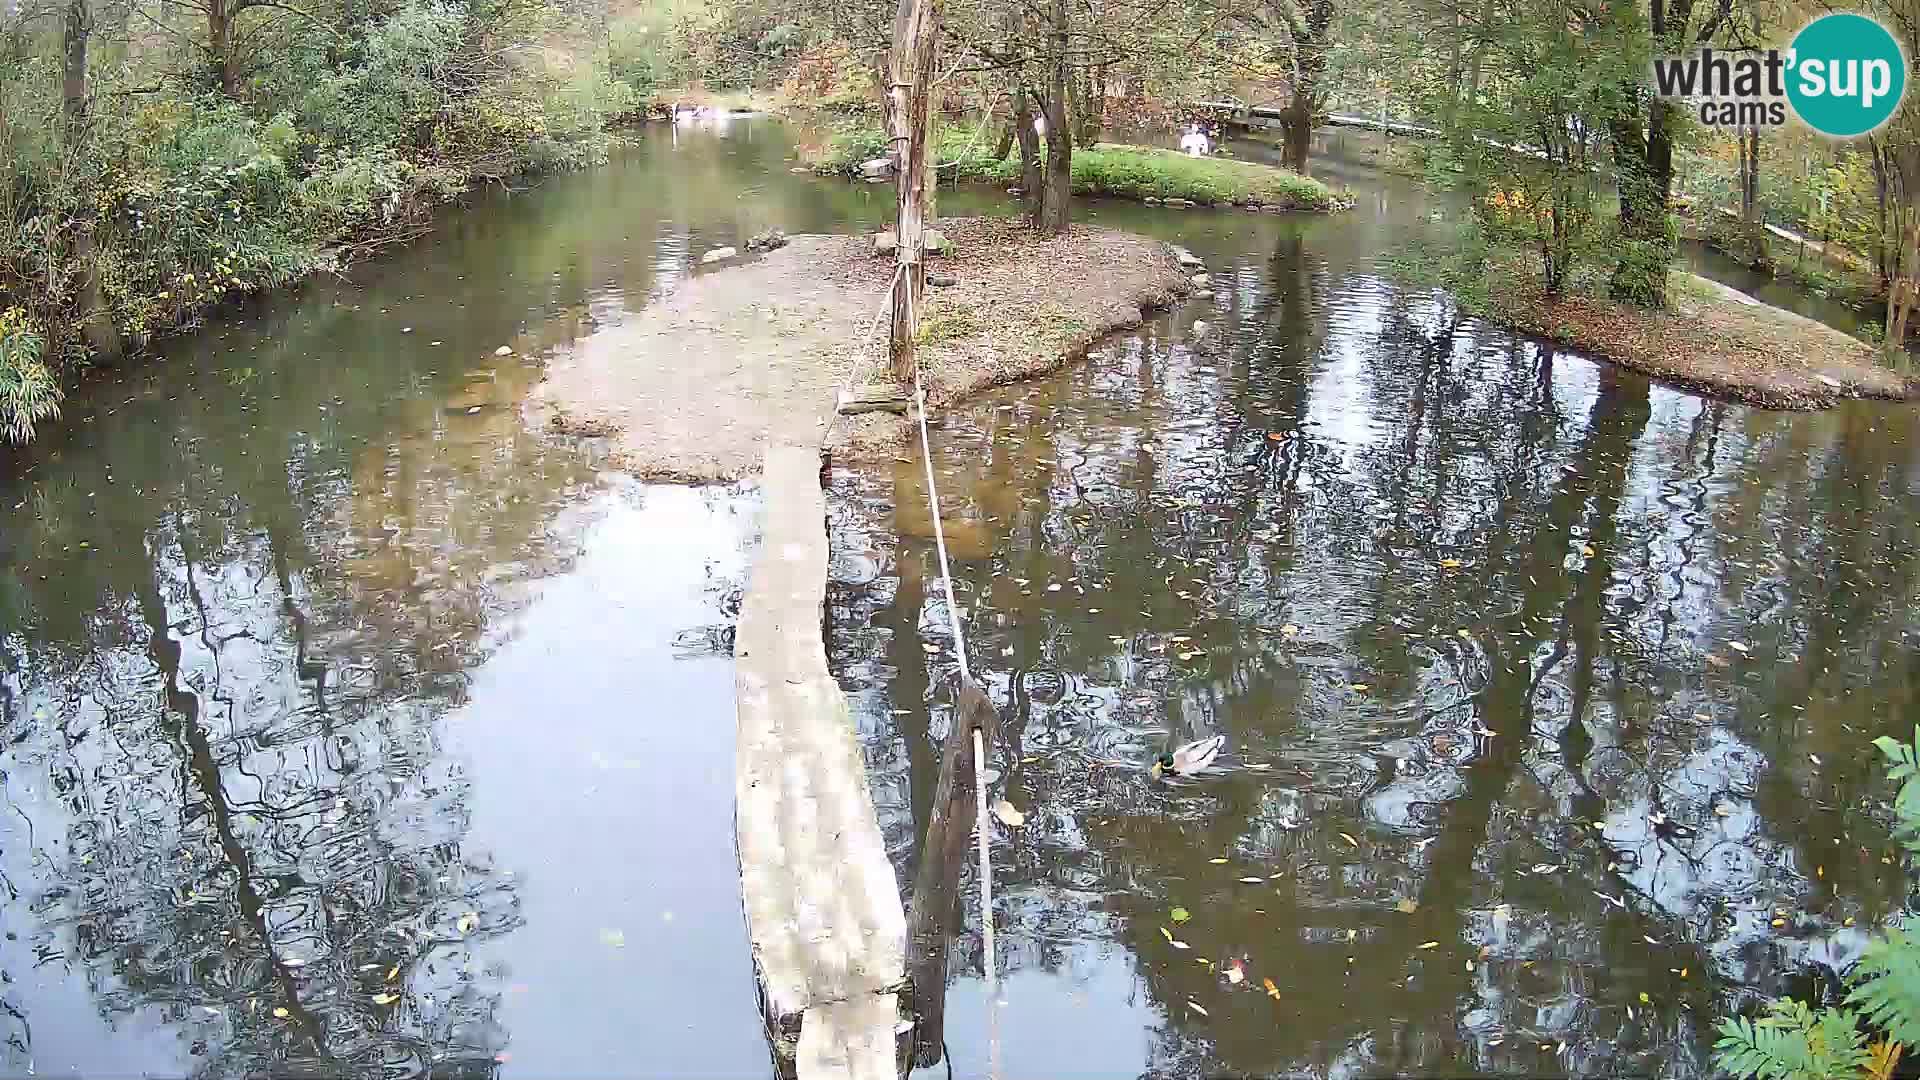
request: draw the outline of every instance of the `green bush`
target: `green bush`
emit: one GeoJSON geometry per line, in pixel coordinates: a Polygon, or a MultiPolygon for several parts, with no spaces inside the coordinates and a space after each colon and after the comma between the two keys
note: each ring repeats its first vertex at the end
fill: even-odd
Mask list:
{"type": "MultiPolygon", "coordinates": [[[[1870,943],[1849,979],[1854,986],[1842,1004],[1815,1009],[1792,999],[1774,999],[1758,1020],[1735,1017],[1722,1022],[1714,1049],[1716,1063],[1735,1077],[1768,1080],[1888,1080],[1904,1049],[1920,1041],[1920,920],[1909,917],[1870,943]]],[[[1920,730],[1917,726],[1912,744],[1882,736],[1873,743],[1891,763],[1889,778],[1902,783],[1893,805],[1896,839],[1911,853],[1920,854],[1920,730]]]]}
{"type": "Polygon", "coordinates": [[[175,60],[167,53],[95,53],[90,115],[75,129],[65,117],[58,38],[0,33],[0,435],[21,440],[56,409],[62,376],[88,359],[82,341],[120,337],[138,347],[153,335],[193,324],[212,305],[238,293],[284,285],[423,220],[426,208],[481,180],[580,165],[605,157],[608,121],[635,106],[636,91],[598,54],[550,64],[545,46],[567,15],[536,0],[405,0],[377,13],[352,0],[327,9],[327,24],[301,23],[299,33],[248,36],[244,86],[235,100],[195,81],[165,78],[175,60]]]}

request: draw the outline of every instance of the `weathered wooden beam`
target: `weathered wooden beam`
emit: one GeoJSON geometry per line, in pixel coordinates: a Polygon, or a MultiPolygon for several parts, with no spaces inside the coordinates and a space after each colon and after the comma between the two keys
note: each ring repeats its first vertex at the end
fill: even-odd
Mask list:
{"type": "MultiPolygon", "coordinates": [[[[945,741],[931,813],[919,850],[918,870],[908,911],[907,936],[910,1006],[915,1025],[911,1036],[911,1064],[922,1069],[937,1064],[942,1056],[948,949],[952,938],[962,924],[960,882],[977,813],[971,733],[977,728],[983,732],[983,751],[989,755],[998,733],[997,714],[984,692],[970,679],[962,678],[957,689],[953,721],[945,741]]],[[[909,1071],[903,1059],[900,1071],[903,1076],[909,1071]]]]}
{"type": "Polygon", "coordinates": [[[902,387],[887,385],[865,385],[851,388],[841,393],[838,400],[838,412],[847,415],[877,411],[905,413],[911,408],[911,401],[902,387]]]}
{"type": "Polygon", "coordinates": [[[735,652],[737,692],[736,825],[744,906],[770,1043],[780,1072],[807,1080],[826,1077],[875,1078],[891,1075],[905,939],[904,910],[875,812],[860,750],[844,696],[827,668],[823,630],[828,548],[818,446],[773,445],[764,456],[762,542],[738,621],[735,652]]]}

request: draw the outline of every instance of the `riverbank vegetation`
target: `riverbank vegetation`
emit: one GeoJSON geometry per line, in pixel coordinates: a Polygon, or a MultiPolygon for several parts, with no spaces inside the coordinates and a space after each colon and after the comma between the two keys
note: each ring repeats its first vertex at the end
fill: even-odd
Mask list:
{"type": "MultiPolygon", "coordinates": [[[[1202,205],[1264,206],[1280,210],[1330,211],[1339,207],[1342,199],[1322,181],[1284,169],[1221,157],[1195,157],[1160,148],[1102,143],[1076,149],[1070,166],[1072,194],[1133,199],[1179,199],[1202,205]]],[[[964,124],[947,125],[937,138],[935,170],[942,180],[964,180],[1017,185],[1025,182],[1020,161],[1010,154],[1006,140],[996,143],[994,133],[964,124]]],[[[876,121],[842,121],[830,137],[803,150],[803,159],[818,173],[855,175],[864,162],[887,158],[888,138],[876,121]]]]}
{"type": "Polygon", "coordinates": [[[591,47],[594,19],[530,0],[387,0],[285,4],[263,0],[48,0],[12,9],[0,22],[0,357],[0,429],[17,440],[57,410],[62,382],[76,368],[140,349],[151,337],[194,324],[215,304],[257,290],[280,286],[423,232],[430,208],[478,183],[510,183],[522,175],[595,161],[605,154],[607,119],[627,109],[634,96],[591,47]]]}

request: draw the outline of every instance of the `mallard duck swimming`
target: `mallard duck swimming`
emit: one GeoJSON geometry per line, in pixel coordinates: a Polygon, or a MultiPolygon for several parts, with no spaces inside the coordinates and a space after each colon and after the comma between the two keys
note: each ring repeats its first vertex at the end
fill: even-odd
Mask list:
{"type": "Polygon", "coordinates": [[[1190,776],[1208,768],[1219,754],[1226,740],[1225,735],[1216,735],[1185,744],[1168,753],[1163,753],[1150,765],[1150,773],[1156,780],[1165,774],[1180,776],[1190,776]]]}

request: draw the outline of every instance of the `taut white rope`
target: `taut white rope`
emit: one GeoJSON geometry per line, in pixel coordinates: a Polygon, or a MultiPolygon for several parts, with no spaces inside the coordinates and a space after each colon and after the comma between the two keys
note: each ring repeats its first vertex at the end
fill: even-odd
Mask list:
{"type": "MultiPolygon", "coordinates": [[[[988,999],[989,1075],[997,1080],[1000,1072],[997,1027],[998,986],[992,896],[992,873],[989,847],[990,833],[987,814],[984,740],[977,726],[972,732],[976,805],[976,829],[984,969],[988,999]]],[[[948,617],[962,680],[971,681],[963,632],[953,586],[938,498],[926,420],[926,404],[917,361],[913,372],[916,418],[922,447],[932,519],[948,617]]]]}

